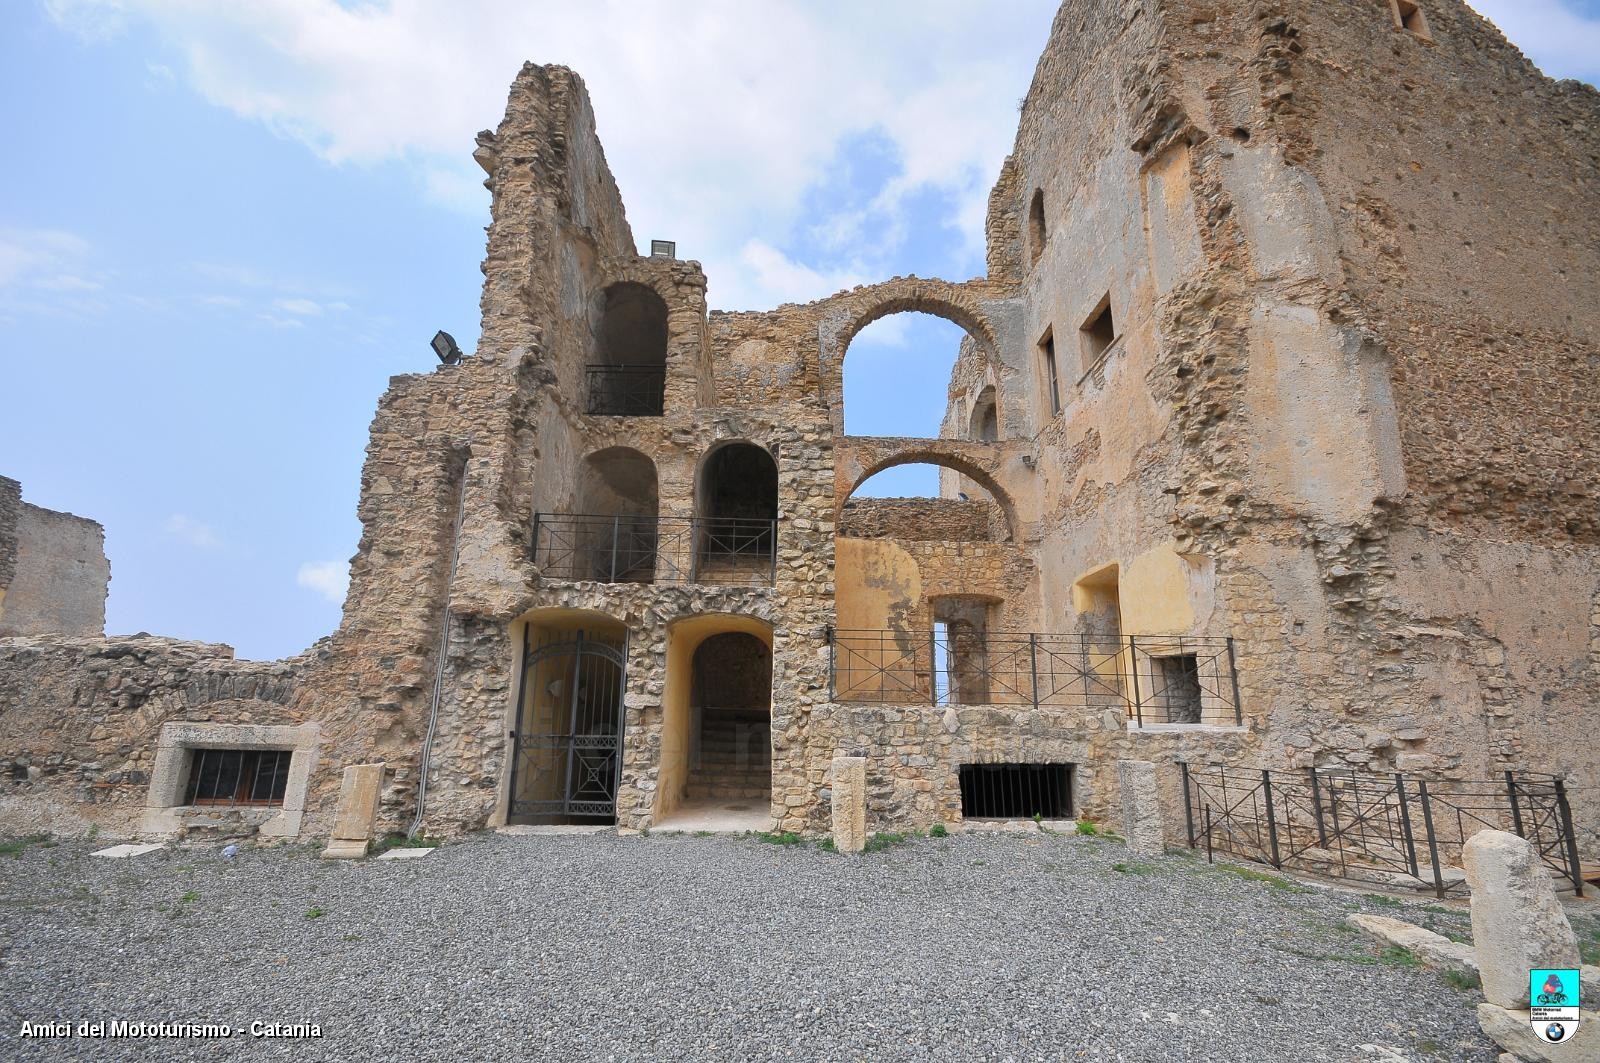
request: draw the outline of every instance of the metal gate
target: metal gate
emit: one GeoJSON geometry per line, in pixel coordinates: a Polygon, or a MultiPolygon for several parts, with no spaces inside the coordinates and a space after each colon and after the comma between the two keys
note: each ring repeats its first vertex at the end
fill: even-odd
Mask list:
{"type": "Polygon", "coordinates": [[[513,743],[509,819],[555,820],[614,820],[623,728],[623,697],[625,689],[626,638],[618,644],[586,631],[564,632],[536,646],[536,629],[531,623],[525,631],[517,704],[517,724],[510,737],[513,743]]]}

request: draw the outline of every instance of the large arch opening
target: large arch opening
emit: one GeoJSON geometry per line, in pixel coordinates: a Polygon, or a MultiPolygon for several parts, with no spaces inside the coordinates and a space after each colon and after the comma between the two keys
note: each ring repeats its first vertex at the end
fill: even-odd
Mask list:
{"type": "Polygon", "coordinates": [[[649,286],[634,282],[622,282],[606,288],[600,297],[599,318],[595,333],[595,353],[586,370],[586,413],[615,416],[659,416],[663,414],[668,333],[668,312],[664,299],[649,286]]]}
{"type": "Polygon", "coordinates": [[[775,558],[776,526],[778,515],[778,473],[775,459],[765,448],[748,442],[730,442],[719,445],[704,457],[697,476],[696,499],[697,510],[695,579],[711,583],[763,582],[769,579],[775,558]]]}
{"type": "Polygon", "coordinates": [[[669,629],[667,678],[663,695],[663,743],[654,814],[657,825],[667,829],[765,830],[771,818],[771,744],[772,630],[766,623],[748,616],[708,615],[680,620],[669,629]]]}
{"type": "Polygon", "coordinates": [[[615,823],[624,724],[627,636],[625,625],[609,616],[573,610],[554,610],[531,614],[525,621],[511,732],[512,744],[506,820],[511,823],[615,823]]]}
{"type": "Polygon", "coordinates": [[[535,559],[547,578],[643,583],[655,580],[658,537],[659,488],[656,467],[648,456],[630,447],[609,447],[587,455],[580,464],[574,490],[575,514],[539,515],[535,535],[535,559]]]}

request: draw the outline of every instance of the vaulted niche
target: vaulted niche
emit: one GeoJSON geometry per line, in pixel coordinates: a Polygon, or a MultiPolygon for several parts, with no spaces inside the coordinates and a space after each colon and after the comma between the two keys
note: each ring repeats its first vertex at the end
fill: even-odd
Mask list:
{"type": "Polygon", "coordinates": [[[626,281],[607,288],[603,293],[594,356],[586,368],[586,413],[613,416],[659,416],[663,414],[668,334],[667,306],[658,294],[646,285],[626,281]]]}
{"type": "Polygon", "coordinates": [[[717,582],[721,576],[739,583],[736,577],[756,571],[770,571],[773,562],[778,512],[778,474],[775,460],[765,448],[749,443],[734,442],[721,445],[708,454],[701,464],[697,482],[696,573],[701,581],[717,582]]]}

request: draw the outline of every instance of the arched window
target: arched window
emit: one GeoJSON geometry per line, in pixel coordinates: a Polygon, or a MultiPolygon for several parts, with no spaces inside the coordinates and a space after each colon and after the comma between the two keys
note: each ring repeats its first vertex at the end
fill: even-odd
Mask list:
{"type": "Polygon", "coordinates": [[[636,416],[661,416],[663,408],[668,330],[666,304],[654,290],[640,283],[624,282],[610,286],[603,293],[595,339],[595,354],[587,367],[586,380],[587,395],[586,412],[599,415],[636,416]]]}
{"type": "Polygon", "coordinates": [[[972,410],[969,435],[971,439],[981,442],[996,442],[1000,439],[995,389],[990,386],[984,388],[972,410]]]}
{"type": "Polygon", "coordinates": [[[715,448],[702,462],[697,485],[697,579],[706,582],[748,582],[751,577],[771,572],[778,514],[778,478],[776,462],[765,448],[749,443],[728,443],[715,448]]]}
{"type": "Polygon", "coordinates": [[[643,583],[656,579],[658,538],[658,486],[655,465],[647,455],[627,447],[609,447],[586,456],[579,467],[575,495],[576,514],[539,514],[535,529],[534,556],[546,578],[643,583]]]}
{"type": "Polygon", "coordinates": [[[1035,189],[1028,212],[1028,234],[1030,263],[1036,263],[1042,253],[1048,236],[1045,209],[1044,193],[1042,189],[1035,189]]]}

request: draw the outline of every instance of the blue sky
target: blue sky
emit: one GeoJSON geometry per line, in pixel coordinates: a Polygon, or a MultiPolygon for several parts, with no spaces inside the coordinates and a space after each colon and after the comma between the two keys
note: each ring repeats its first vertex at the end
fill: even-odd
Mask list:
{"type": "MultiPolygon", "coordinates": [[[[205,4],[194,0],[51,0],[7,4],[0,18],[0,125],[9,165],[0,168],[0,323],[6,342],[0,473],[22,480],[26,500],[101,520],[113,569],[107,628],[227,642],[248,658],[293,654],[336,626],[346,567],[359,535],[355,509],[368,422],[389,375],[429,369],[428,337],[443,327],[472,349],[488,198],[469,156],[475,131],[498,123],[507,86],[522,59],[570,63],[585,77],[638,240],[666,236],[707,266],[714,307],[764,308],[903,273],[962,279],[982,272],[981,215],[1056,4],[1051,0],[845,2],[557,3],[289,0],[205,4]]],[[[959,331],[933,318],[901,314],[864,331],[847,361],[848,429],[859,434],[935,434],[959,331]]],[[[1482,0],[1477,5],[1553,75],[1600,76],[1600,0],[1482,0]]],[[[930,491],[932,473],[909,468],[873,481],[875,494],[930,491]]]]}

